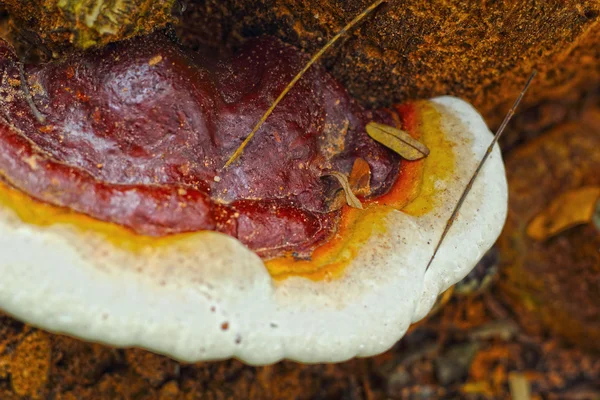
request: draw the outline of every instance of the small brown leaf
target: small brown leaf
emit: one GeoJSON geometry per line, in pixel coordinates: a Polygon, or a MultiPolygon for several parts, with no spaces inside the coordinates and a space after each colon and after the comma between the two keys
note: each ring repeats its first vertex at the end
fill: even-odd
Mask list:
{"type": "Polygon", "coordinates": [[[350,184],[347,177],[343,174],[337,171],[330,171],[327,175],[335,177],[339,182],[345,194],[347,204],[351,207],[359,209],[363,209],[362,203],[360,201],[355,195],[352,191],[350,184]]]}
{"type": "Polygon", "coordinates": [[[574,226],[591,222],[593,217],[597,202],[600,197],[600,187],[585,187],[573,190],[562,194],[557,197],[528,224],[527,233],[533,239],[541,241],[546,240],[574,226]]]}
{"type": "Polygon", "coordinates": [[[404,158],[411,161],[423,158],[429,155],[430,151],[426,146],[412,137],[404,131],[390,126],[374,122],[371,122],[366,125],[367,134],[373,139],[394,151],[404,158]]]}
{"type": "Polygon", "coordinates": [[[363,196],[367,196],[371,193],[370,186],[371,172],[369,164],[365,160],[361,158],[357,158],[354,163],[352,170],[348,179],[350,186],[352,190],[355,195],[363,196]]]}

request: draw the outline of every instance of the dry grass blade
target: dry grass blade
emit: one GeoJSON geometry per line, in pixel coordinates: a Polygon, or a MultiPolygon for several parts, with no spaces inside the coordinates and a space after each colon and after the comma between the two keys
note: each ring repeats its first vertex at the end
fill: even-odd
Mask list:
{"type": "Polygon", "coordinates": [[[386,0],[377,0],[351,21],[326,44],[313,56],[305,66],[292,80],[286,87],[261,118],[248,136],[233,154],[226,163],[224,168],[226,168],[230,165],[243,153],[244,149],[279,103],[310,67],[340,38],[372,11],[386,0]]]}
{"type": "Polygon", "coordinates": [[[523,89],[504,119],[481,161],[477,167],[456,205],[449,219],[446,224],[445,228],[426,267],[426,271],[429,268],[438,252],[444,240],[453,224],[460,209],[466,197],[470,191],[476,178],[490,155],[495,145],[503,133],[508,123],[511,119],[524,96],[537,72],[534,70],[528,79],[523,89]]]}
{"type": "Polygon", "coordinates": [[[350,184],[346,176],[339,172],[335,171],[332,171],[326,174],[332,176],[338,180],[344,191],[346,197],[346,201],[349,206],[359,209],[363,209],[362,203],[360,201],[355,195],[352,191],[350,184]]]}
{"type": "Polygon", "coordinates": [[[428,156],[430,152],[426,146],[412,137],[406,132],[391,126],[374,122],[370,122],[366,126],[367,133],[371,138],[389,148],[404,158],[411,161],[417,160],[428,156]]]}

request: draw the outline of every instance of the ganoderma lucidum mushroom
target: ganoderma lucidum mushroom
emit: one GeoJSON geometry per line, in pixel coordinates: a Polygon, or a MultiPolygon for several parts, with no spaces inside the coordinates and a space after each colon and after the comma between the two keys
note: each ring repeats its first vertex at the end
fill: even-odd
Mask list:
{"type": "Polygon", "coordinates": [[[380,353],[393,345],[412,323],[427,315],[438,295],[466,275],[498,237],[506,216],[507,188],[500,152],[496,147],[480,174],[432,264],[426,268],[446,223],[493,136],[479,114],[467,103],[451,96],[410,103],[387,110],[367,111],[353,101],[339,84],[320,67],[309,71],[274,112],[236,165],[224,170],[223,163],[306,59],[297,49],[267,37],[251,41],[233,58],[216,60],[185,52],[159,33],[79,54],[51,64],[21,68],[9,44],[0,41],[0,276],[0,308],[21,319],[46,329],[117,346],[139,346],[189,362],[235,357],[251,364],[268,364],[285,358],[305,362],[333,362],[380,353]],[[368,137],[365,126],[372,121],[402,129],[429,149],[428,157],[409,162],[368,137]],[[357,162],[366,166],[367,183],[354,187],[363,209],[349,207],[342,201],[348,190],[330,175],[335,172],[351,181],[357,162]]]}

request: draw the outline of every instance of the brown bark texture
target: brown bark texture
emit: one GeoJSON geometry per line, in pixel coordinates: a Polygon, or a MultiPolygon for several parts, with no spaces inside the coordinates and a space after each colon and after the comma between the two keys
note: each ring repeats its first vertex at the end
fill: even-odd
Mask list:
{"type": "Polygon", "coordinates": [[[69,0],[65,1],[51,0],[2,0],[0,7],[4,6],[11,16],[11,24],[21,40],[31,47],[42,48],[56,57],[67,48],[76,48],[83,49],[95,46],[101,46],[114,41],[150,32],[155,29],[164,27],[173,20],[171,12],[175,0],[163,0],[159,1],[149,0],[69,0]]]}
{"type": "MultiPolygon", "coordinates": [[[[538,70],[539,74],[525,102],[525,107],[547,100],[571,96],[600,81],[600,1],[464,1],[452,0],[412,1],[390,0],[381,6],[339,44],[325,55],[322,61],[345,85],[353,95],[369,106],[389,105],[409,99],[448,95],[460,96],[472,102],[492,124],[497,126],[533,69],[538,70]]],[[[363,0],[206,0],[188,3],[185,11],[179,18],[191,38],[204,43],[234,45],[246,37],[270,33],[300,47],[310,54],[314,53],[349,21],[371,2],[363,0]]]]}

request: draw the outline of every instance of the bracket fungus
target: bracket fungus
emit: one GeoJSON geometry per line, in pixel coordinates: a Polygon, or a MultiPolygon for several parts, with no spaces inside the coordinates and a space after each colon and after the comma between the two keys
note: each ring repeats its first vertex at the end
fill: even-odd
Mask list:
{"type": "Polygon", "coordinates": [[[235,56],[215,60],[203,54],[186,52],[160,33],[78,53],[49,64],[21,66],[9,44],[0,43],[0,308],[17,317],[46,329],[117,346],[139,346],[188,362],[236,357],[250,364],[268,364],[285,358],[305,362],[333,362],[377,354],[391,347],[413,323],[426,315],[440,294],[467,274],[498,237],[507,212],[507,187],[501,155],[496,145],[462,205],[461,211],[429,266],[430,259],[453,211],[493,137],[477,110],[459,98],[443,97],[372,111],[363,109],[323,68],[315,67],[307,72],[261,127],[260,132],[235,163],[224,169],[225,162],[280,91],[308,59],[296,49],[269,37],[249,41],[235,56]],[[394,146],[415,145],[423,155],[411,162],[367,135],[366,126],[374,121],[381,136],[398,135],[394,146]]]}

